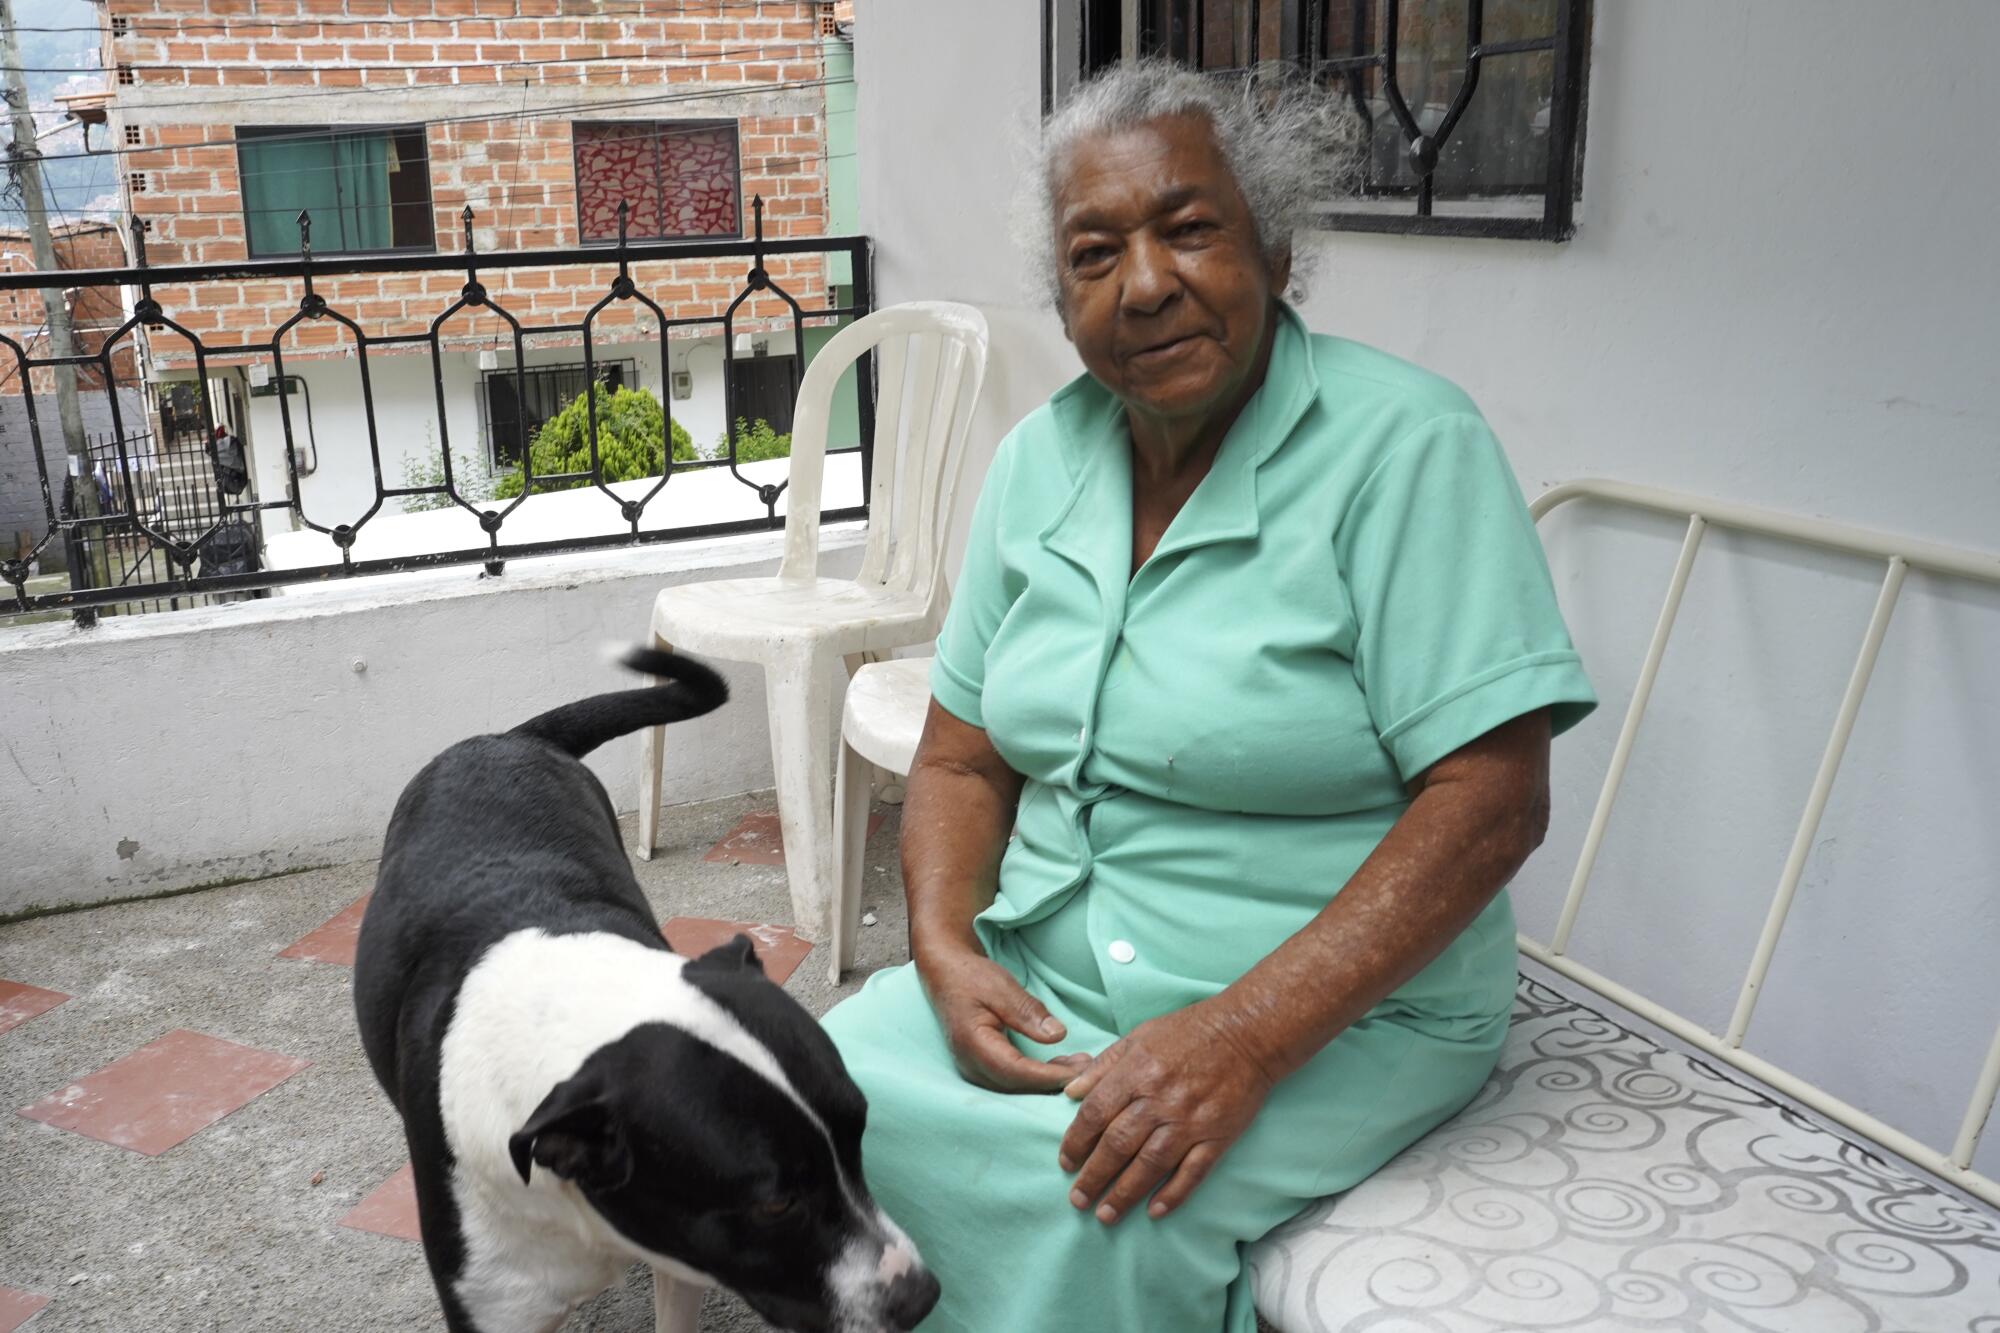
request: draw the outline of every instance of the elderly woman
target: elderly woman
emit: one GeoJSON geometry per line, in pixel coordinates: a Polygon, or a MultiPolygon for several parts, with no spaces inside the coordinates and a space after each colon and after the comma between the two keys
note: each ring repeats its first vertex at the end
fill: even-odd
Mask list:
{"type": "Polygon", "coordinates": [[[1286,303],[1294,230],[1350,160],[1337,103],[1307,85],[1269,96],[1158,64],[1139,64],[1090,83],[1044,127],[1046,225],[1059,313],[1087,371],[1007,436],[987,476],[933,675],[934,699],[908,788],[902,840],[913,963],[878,974],[826,1022],[871,1107],[865,1147],[874,1191],[937,1268],[945,1294],[923,1329],[1026,1333],[1066,1330],[1210,1333],[1254,1327],[1241,1250],[1316,1198],[1350,1188],[1467,1103],[1491,1071],[1505,1035],[1515,973],[1514,927],[1503,887],[1543,836],[1550,739],[1594,706],[1514,478],[1488,427],[1465,394],[1438,377],[1358,343],[1311,333],[1286,303]]]}

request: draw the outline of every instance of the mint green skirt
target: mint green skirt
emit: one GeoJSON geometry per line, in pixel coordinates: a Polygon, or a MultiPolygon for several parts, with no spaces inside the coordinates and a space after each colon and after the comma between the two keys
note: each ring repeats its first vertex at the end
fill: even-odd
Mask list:
{"type": "MultiPolygon", "coordinates": [[[[863,1163],[875,1198],[912,1237],[942,1282],[943,1294],[923,1333],[1253,1333],[1255,1318],[1243,1256],[1245,1248],[1318,1198],[1351,1188],[1470,1101],[1493,1069],[1504,1039],[1515,974],[1514,921],[1504,892],[1438,960],[1276,1089],[1251,1127],[1178,1211],[1156,1222],[1139,1209],[1109,1228],[1067,1202],[1071,1179],[1056,1162],[1076,1105],[1060,1094],[1010,1095],[981,1090],[960,1078],[912,965],[884,970],[827,1016],[826,1026],[869,1104],[863,1163]]],[[[1069,1039],[1052,1049],[1015,1039],[1030,1055],[1101,1050],[1123,1034],[1105,977],[1107,931],[1136,935],[1134,910],[1161,887],[1127,882],[1100,862],[1095,872],[1028,905],[1004,893],[979,924],[987,950],[1068,1026],[1069,1039]]],[[[1215,993],[1218,977],[1185,979],[1178,994],[1157,972],[1146,979],[1153,1001],[1130,1013],[1124,1026],[1215,993]]],[[[1283,937],[1247,939],[1226,929],[1211,934],[1224,965],[1241,972],[1283,937]]],[[[1217,893],[1217,920],[1231,918],[1228,896],[1217,893]]]]}

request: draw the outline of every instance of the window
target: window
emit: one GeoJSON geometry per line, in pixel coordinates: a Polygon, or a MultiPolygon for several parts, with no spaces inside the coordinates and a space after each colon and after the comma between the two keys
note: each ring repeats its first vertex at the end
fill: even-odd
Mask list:
{"type": "Polygon", "coordinates": [[[354,129],[286,126],[239,128],[237,146],[249,252],[252,256],[294,255],[300,252],[299,212],[311,214],[311,244],[315,255],[434,248],[434,237],[425,133],[421,126],[354,129]]]}
{"type": "Polygon", "coordinates": [[[1564,240],[1573,233],[1573,206],[1580,188],[1590,0],[1109,0],[1079,0],[1045,10],[1045,102],[1128,51],[1163,54],[1224,77],[1273,58],[1292,62],[1345,89],[1361,120],[1365,142],[1364,175],[1357,197],[1330,202],[1323,221],[1338,229],[1564,240]]]}
{"type": "Polygon", "coordinates": [[[624,121],[575,123],[573,129],[580,237],[586,243],[616,242],[619,233],[618,214],[621,202],[629,205],[627,236],[634,241],[741,235],[740,178],[737,126],[734,121],[624,121]]]}
{"type": "Polygon", "coordinates": [[[143,143],[141,127],[134,125],[125,125],[124,130],[124,141],[127,146],[139,146],[143,143]]]}
{"type": "MultiPolygon", "coordinates": [[[[519,467],[525,442],[530,441],[545,422],[582,393],[587,382],[585,368],[581,364],[486,371],[482,399],[486,414],[487,435],[491,461],[495,469],[519,467]]],[[[596,377],[611,391],[633,383],[633,361],[595,362],[596,377]]]]}

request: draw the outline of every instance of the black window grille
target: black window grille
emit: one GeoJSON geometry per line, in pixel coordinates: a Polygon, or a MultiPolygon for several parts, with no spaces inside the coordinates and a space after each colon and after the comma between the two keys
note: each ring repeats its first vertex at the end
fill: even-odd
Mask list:
{"type": "Polygon", "coordinates": [[[1164,55],[1221,76],[1239,73],[1265,60],[1285,60],[1346,89],[1363,126],[1363,175],[1355,197],[1329,202],[1322,223],[1343,230],[1564,240],[1574,233],[1574,204],[1580,192],[1591,0],[1104,0],[1045,0],[1044,103],[1051,106],[1075,82],[1133,53],[1164,55]]]}
{"type": "MultiPolygon", "coordinates": [[[[485,409],[489,455],[495,469],[518,468],[525,447],[545,423],[584,391],[589,373],[582,363],[565,365],[499,369],[485,372],[482,399],[485,409]]],[[[595,362],[597,377],[609,389],[615,390],[633,383],[634,363],[628,359],[595,362]]]]}

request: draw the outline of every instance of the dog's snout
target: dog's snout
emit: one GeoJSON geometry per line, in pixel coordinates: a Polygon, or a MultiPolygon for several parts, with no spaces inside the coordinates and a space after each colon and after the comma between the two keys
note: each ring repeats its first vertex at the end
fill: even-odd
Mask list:
{"type": "Polygon", "coordinates": [[[902,1333],[912,1329],[928,1315],[938,1301],[941,1289],[937,1278],[926,1268],[919,1266],[897,1277],[890,1286],[885,1311],[892,1327],[902,1333]]]}

